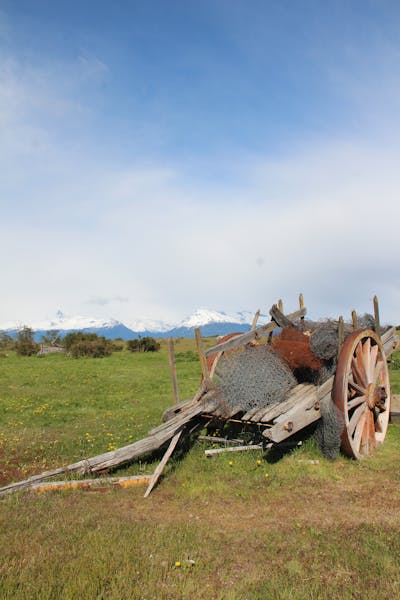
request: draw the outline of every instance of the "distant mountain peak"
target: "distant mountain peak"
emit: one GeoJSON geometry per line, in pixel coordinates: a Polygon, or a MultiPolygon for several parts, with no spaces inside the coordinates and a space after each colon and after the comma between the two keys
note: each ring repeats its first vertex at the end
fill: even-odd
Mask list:
{"type": "MultiPolygon", "coordinates": [[[[193,335],[193,328],[201,327],[204,335],[215,335],[247,330],[253,319],[253,312],[247,311],[228,313],[203,307],[196,310],[189,316],[179,323],[172,324],[160,320],[140,319],[123,323],[113,318],[102,319],[76,315],[71,317],[59,309],[53,318],[37,322],[25,323],[39,335],[51,330],[58,330],[64,334],[73,331],[89,331],[96,332],[107,337],[123,337],[127,339],[144,335],[153,335],[157,337],[165,337],[169,335],[177,337],[183,336],[188,337],[193,335]]],[[[8,323],[0,328],[10,331],[16,331],[20,328],[20,324],[12,324],[8,323]]],[[[266,314],[260,316],[259,325],[269,319],[266,314]]]]}

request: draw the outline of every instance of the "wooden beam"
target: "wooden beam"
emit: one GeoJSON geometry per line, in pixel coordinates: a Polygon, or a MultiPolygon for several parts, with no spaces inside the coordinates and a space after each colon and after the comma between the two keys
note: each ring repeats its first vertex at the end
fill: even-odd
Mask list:
{"type": "MultiPolygon", "coordinates": [[[[301,292],[299,295],[299,307],[301,311],[304,307],[304,300],[303,295],[301,292]]],[[[301,323],[304,323],[304,316],[300,317],[301,323]]]]}
{"type": "Polygon", "coordinates": [[[35,484],[30,487],[33,491],[43,492],[70,489],[74,490],[77,489],[95,489],[99,486],[113,486],[125,488],[141,485],[145,485],[149,483],[151,479],[151,475],[135,475],[137,476],[121,477],[104,477],[88,479],[58,481],[44,482],[35,484]]]}
{"type": "Polygon", "coordinates": [[[227,444],[241,445],[243,444],[243,440],[235,439],[230,439],[213,436],[205,435],[200,435],[197,437],[197,441],[202,442],[218,443],[220,444],[229,445],[227,444]]]}
{"type": "Polygon", "coordinates": [[[208,369],[206,358],[206,355],[204,351],[201,336],[200,328],[195,328],[195,336],[197,348],[199,356],[202,373],[203,379],[205,382],[210,383],[210,375],[208,369]]]}
{"type": "Polygon", "coordinates": [[[339,316],[338,323],[338,358],[340,353],[340,352],[344,342],[344,323],[343,316],[339,316]]]}
{"type": "MultiPolygon", "coordinates": [[[[247,332],[237,336],[223,343],[210,348],[205,351],[205,356],[221,351],[222,352],[240,347],[263,335],[267,335],[278,327],[276,323],[272,322],[261,326],[252,331],[247,332]]],[[[294,321],[299,318],[303,317],[306,313],[306,308],[302,309],[286,315],[289,320],[294,321]]]]}
{"type": "Polygon", "coordinates": [[[237,446],[222,448],[213,449],[205,450],[205,454],[208,458],[218,454],[229,452],[229,453],[234,452],[251,451],[253,450],[262,451],[263,447],[262,445],[247,445],[243,446],[237,446]]]}
{"type": "Polygon", "coordinates": [[[358,328],[358,319],[356,311],[353,309],[351,313],[352,318],[353,330],[359,329],[358,328]]]}
{"type": "Polygon", "coordinates": [[[282,299],[279,299],[277,305],[280,312],[283,313],[283,303],[282,299]]]}
{"type": "Polygon", "coordinates": [[[179,395],[179,390],[177,377],[176,366],[176,362],[174,348],[174,343],[172,337],[169,337],[167,341],[169,362],[171,378],[173,393],[174,401],[175,405],[179,404],[180,400],[179,395]]]}
{"type": "Polygon", "coordinates": [[[176,446],[181,436],[182,429],[175,434],[170,443],[168,448],[159,464],[154,472],[147,489],[144,495],[144,498],[147,498],[156,484],[161,475],[164,468],[176,446]]]}
{"type": "Polygon", "coordinates": [[[280,308],[275,305],[273,305],[270,310],[269,312],[272,318],[280,327],[291,328],[295,328],[294,324],[293,323],[289,318],[284,315],[280,308]]]}
{"type": "Polygon", "coordinates": [[[252,324],[250,330],[252,331],[256,329],[257,324],[260,314],[260,309],[258,309],[255,314],[253,318],[252,324]]]}
{"type": "Polygon", "coordinates": [[[379,309],[379,305],[377,296],[375,295],[373,299],[374,311],[375,330],[378,335],[380,335],[380,324],[379,309]]]}

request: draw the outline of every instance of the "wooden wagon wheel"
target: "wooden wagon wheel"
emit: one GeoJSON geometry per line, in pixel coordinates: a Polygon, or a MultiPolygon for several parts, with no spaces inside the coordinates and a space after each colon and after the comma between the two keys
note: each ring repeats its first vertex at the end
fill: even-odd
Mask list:
{"type": "Polygon", "coordinates": [[[348,336],[340,353],[332,393],[333,401],[343,414],[344,424],[341,439],[341,448],[347,456],[359,459],[371,453],[375,447],[384,441],[388,425],[390,409],[390,384],[385,353],[380,338],[372,329],[358,330],[348,336]]]}

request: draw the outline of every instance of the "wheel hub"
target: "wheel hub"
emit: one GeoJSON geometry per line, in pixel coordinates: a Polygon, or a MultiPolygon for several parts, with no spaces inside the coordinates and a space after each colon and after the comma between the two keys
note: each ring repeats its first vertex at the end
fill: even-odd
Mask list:
{"type": "Polygon", "coordinates": [[[376,385],[375,383],[369,383],[366,389],[366,402],[369,408],[372,410],[376,407],[382,412],[386,409],[385,405],[385,401],[387,397],[387,393],[386,392],[385,387],[376,385]]]}

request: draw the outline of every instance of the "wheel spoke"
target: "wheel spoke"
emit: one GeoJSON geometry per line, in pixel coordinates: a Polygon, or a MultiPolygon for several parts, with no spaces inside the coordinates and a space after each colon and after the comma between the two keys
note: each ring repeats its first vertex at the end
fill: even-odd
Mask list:
{"type": "Polygon", "coordinates": [[[353,376],[358,384],[362,385],[365,389],[367,385],[367,384],[365,380],[365,377],[360,370],[359,367],[357,360],[353,356],[352,361],[352,370],[353,376]]]}
{"type": "Polygon", "coordinates": [[[355,409],[353,414],[350,419],[348,429],[350,436],[352,436],[354,431],[361,416],[365,411],[365,405],[363,404],[355,409]]]}
{"type": "Polygon", "coordinates": [[[354,390],[364,396],[366,389],[360,385],[349,379],[348,381],[349,387],[350,387],[354,390]]]}
{"type": "Polygon", "coordinates": [[[368,454],[369,450],[369,430],[370,426],[369,415],[369,410],[367,409],[364,414],[365,414],[364,425],[362,431],[361,441],[361,445],[360,450],[363,449],[363,454],[368,454]]]}
{"type": "Polygon", "coordinates": [[[372,450],[375,448],[376,444],[375,433],[375,429],[374,416],[373,411],[368,411],[367,416],[367,421],[369,426],[368,429],[368,433],[369,449],[372,450]]]}
{"type": "Polygon", "coordinates": [[[364,403],[366,399],[364,395],[353,398],[352,400],[348,401],[347,406],[348,410],[350,410],[356,407],[362,403],[364,403]]]}
{"type": "Polygon", "coordinates": [[[366,412],[364,411],[361,416],[359,421],[356,427],[353,443],[355,448],[357,452],[359,451],[361,442],[361,438],[363,431],[366,418],[366,412]]]}
{"type": "Polygon", "coordinates": [[[361,342],[357,345],[356,352],[356,360],[359,371],[366,385],[368,384],[366,371],[365,369],[364,362],[363,347],[361,342]]]}
{"type": "Polygon", "coordinates": [[[374,419],[374,424],[375,432],[380,433],[384,432],[383,431],[383,429],[381,421],[379,417],[380,417],[380,414],[379,414],[376,419],[375,421],[374,419]]]}
{"type": "Polygon", "coordinates": [[[376,365],[374,372],[374,381],[376,384],[379,380],[382,372],[383,364],[384,364],[382,360],[379,360],[376,365]]]}
{"type": "Polygon", "coordinates": [[[378,354],[379,347],[376,345],[371,348],[371,377],[375,376],[374,375],[374,371],[376,366],[378,354]]]}
{"type": "Polygon", "coordinates": [[[369,337],[362,346],[361,358],[366,378],[366,383],[371,383],[371,361],[370,363],[371,355],[371,341],[369,337]]]}

